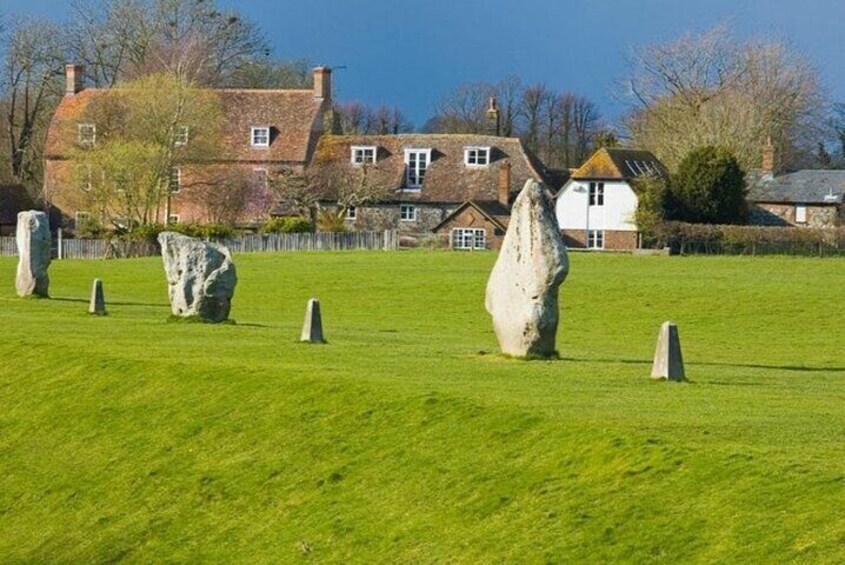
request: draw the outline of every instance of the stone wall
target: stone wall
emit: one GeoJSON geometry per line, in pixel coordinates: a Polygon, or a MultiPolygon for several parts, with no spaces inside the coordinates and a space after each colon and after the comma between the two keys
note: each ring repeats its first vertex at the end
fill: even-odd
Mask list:
{"type": "Polygon", "coordinates": [[[346,225],[348,229],[359,231],[378,231],[386,229],[394,229],[402,233],[413,233],[430,232],[458,207],[452,206],[428,204],[415,204],[417,212],[417,219],[413,221],[400,220],[400,204],[379,204],[356,208],[356,218],[352,220],[346,220],[346,225]]]}
{"type": "Polygon", "coordinates": [[[830,227],[845,224],[845,207],[840,207],[836,205],[806,205],[806,223],[797,223],[795,218],[796,212],[796,205],[792,203],[756,203],[751,205],[749,223],[756,225],[785,226],[830,227]]]}

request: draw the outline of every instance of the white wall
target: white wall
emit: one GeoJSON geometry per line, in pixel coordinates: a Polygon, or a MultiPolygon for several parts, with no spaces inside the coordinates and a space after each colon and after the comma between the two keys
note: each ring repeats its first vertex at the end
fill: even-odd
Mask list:
{"type": "Polygon", "coordinates": [[[634,221],[634,217],[638,202],[636,194],[626,182],[616,181],[604,182],[604,206],[588,206],[589,181],[574,180],[570,179],[557,196],[555,208],[558,222],[560,229],[571,230],[587,230],[637,231],[634,221]]]}

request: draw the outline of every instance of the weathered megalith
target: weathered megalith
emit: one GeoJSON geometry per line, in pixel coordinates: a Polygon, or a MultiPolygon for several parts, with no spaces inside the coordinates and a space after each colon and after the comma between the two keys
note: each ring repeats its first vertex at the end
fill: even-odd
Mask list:
{"type": "Polygon", "coordinates": [[[31,210],[18,213],[16,237],[19,259],[16,276],[16,290],[18,295],[22,297],[31,296],[48,297],[49,283],[48,270],[51,260],[51,237],[48,218],[45,212],[31,210]]]}
{"type": "Polygon", "coordinates": [[[96,278],[93,283],[89,304],[89,314],[102,316],[106,314],[103,286],[101,279],[96,278]]]}
{"type": "Polygon", "coordinates": [[[568,262],[566,248],[556,220],[551,199],[542,185],[529,179],[513,204],[510,222],[497,260],[487,285],[485,304],[490,313],[502,353],[519,357],[532,356],[547,357],[556,354],[555,341],[559,318],[558,289],[568,273],[568,262]]]}
{"type": "Polygon", "coordinates": [[[678,330],[676,324],[670,321],[666,321],[661,325],[654,357],[651,377],[655,379],[667,379],[673,381],[685,381],[685,376],[684,367],[678,330]]]}
{"type": "Polygon", "coordinates": [[[301,334],[300,341],[312,343],[325,343],[322,326],[320,305],[317,299],[313,298],[308,301],[306,309],[305,318],[301,334]]]}
{"type": "Polygon", "coordinates": [[[158,237],[168,284],[168,292],[173,315],[183,317],[198,317],[201,321],[214,322],[225,321],[228,317],[237,280],[235,267],[228,249],[223,246],[173,232],[161,232],[158,237]]]}

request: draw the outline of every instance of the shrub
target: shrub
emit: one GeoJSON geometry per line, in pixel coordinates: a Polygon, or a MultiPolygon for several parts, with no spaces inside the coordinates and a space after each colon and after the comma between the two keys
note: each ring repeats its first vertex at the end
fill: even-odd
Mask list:
{"type": "Polygon", "coordinates": [[[345,219],[346,211],[343,207],[337,210],[329,209],[319,210],[317,218],[317,227],[319,231],[328,232],[346,232],[345,219]]]}
{"type": "Polygon", "coordinates": [[[307,233],[313,231],[313,225],[309,220],[303,217],[281,217],[268,220],[261,229],[261,233],[307,233]]]}
{"type": "Polygon", "coordinates": [[[672,192],[677,199],[679,206],[678,218],[670,218],[695,223],[734,224],[744,222],[747,212],[745,175],[735,156],[723,147],[707,146],[692,150],[679,164],[677,173],[672,178],[672,192]]]}

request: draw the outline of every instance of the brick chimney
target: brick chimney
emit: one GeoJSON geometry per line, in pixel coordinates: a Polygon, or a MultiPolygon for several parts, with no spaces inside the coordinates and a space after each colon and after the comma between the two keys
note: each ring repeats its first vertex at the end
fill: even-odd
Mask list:
{"type": "Polygon", "coordinates": [[[511,168],[511,163],[506,161],[499,166],[498,175],[498,201],[507,208],[510,204],[511,168]]]}
{"type": "Polygon", "coordinates": [[[332,92],[331,74],[333,70],[329,67],[321,67],[323,66],[314,68],[313,75],[313,83],[314,97],[317,98],[322,99],[327,102],[331,102],[332,92]]]}
{"type": "Polygon", "coordinates": [[[65,96],[73,96],[80,92],[83,88],[82,83],[83,79],[84,67],[80,65],[70,64],[65,65],[66,77],[66,87],[65,96]]]}
{"type": "Polygon", "coordinates": [[[486,111],[487,135],[500,136],[500,113],[498,107],[496,98],[491,96],[488,101],[488,106],[486,111]]]}
{"type": "Polygon", "coordinates": [[[770,137],[769,137],[763,147],[762,151],[761,174],[763,178],[772,179],[777,169],[776,158],[776,152],[770,137]]]}

